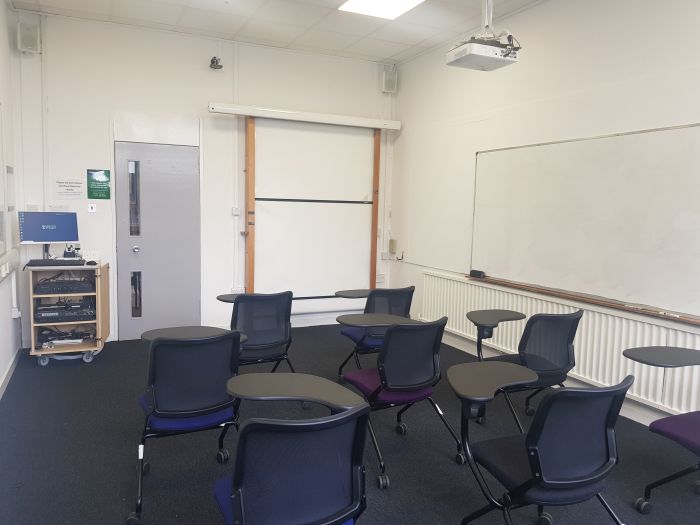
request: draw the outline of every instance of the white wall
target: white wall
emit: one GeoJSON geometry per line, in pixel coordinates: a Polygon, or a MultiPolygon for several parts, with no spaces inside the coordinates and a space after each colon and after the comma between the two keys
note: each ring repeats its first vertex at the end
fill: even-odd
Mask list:
{"type": "MultiPolygon", "coordinates": [[[[12,72],[17,60],[16,54],[13,50],[14,27],[16,20],[14,13],[9,11],[5,2],[0,0],[0,111],[2,115],[0,122],[0,185],[4,185],[3,175],[6,165],[13,166],[16,178],[18,171],[15,161],[15,149],[16,145],[14,129],[15,108],[13,94],[16,88],[12,72]]],[[[16,272],[14,271],[0,280],[0,394],[12,368],[19,346],[19,321],[12,318],[12,310],[16,303],[16,293],[14,283],[16,272]]],[[[17,262],[11,252],[4,256],[0,252],[0,265],[11,264],[14,268],[17,262]]],[[[6,206],[14,201],[15,196],[6,195],[2,205],[6,206]]],[[[12,241],[7,223],[6,232],[7,247],[11,249],[12,241]]],[[[7,190],[14,193],[13,188],[7,190]]]]}
{"type": "MultiPolygon", "coordinates": [[[[700,104],[696,104],[700,86],[700,58],[691,52],[670,52],[694,48],[696,22],[700,19],[700,3],[694,0],[674,0],[662,3],[652,0],[587,0],[550,0],[495,24],[497,28],[508,28],[524,45],[518,64],[488,73],[444,66],[444,55],[450,46],[445,46],[399,66],[400,89],[396,99],[396,117],[404,123],[394,145],[391,229],[407,262],[393,263],[391,285],[421,284],[421,268],[430,267],[460,273],[469,272],[472,224],[475,153],[480,150],[696,122],[700,122],[700,104]]],[[[417,290],[414,311],[419,313],[421,290],[417,290]]]]}
{"type": "MultiPolygon", "coordinates": [[[[202,323],[226,326],[230,317],[230,306],[215,301],[215,296],[243,286],[243,242],[239,232],[244,227],[230,214],[233,207],[243,207],[243,136],[241,124],[235,117],[210,116],[206,111],[208,102],[236,103],[321,112],[387,118],[387,102],[379,89],[377,64],[222,41],[195,36],[46,15],[42,20],[43,54],[39,57],[26,56],[22,61],[23,131],[27,163],[24,205],[59,206],[78,212],[82,249],[99,251],[102,260],[114,263],[113,201],[99,201],[97,214],[86,214],[87,200],[59,201],[52,198],[52,185],[58,177],[84,178],[86,168],[113,168],[112,120],[124,112],[201,118],[202,235],[202,323]],[[210,57],[221,56],[224,69],[216,71],[208,67],[210,57]]],[[[115,308],[112,304],[112,326],[116,323],[115,308]]]]}

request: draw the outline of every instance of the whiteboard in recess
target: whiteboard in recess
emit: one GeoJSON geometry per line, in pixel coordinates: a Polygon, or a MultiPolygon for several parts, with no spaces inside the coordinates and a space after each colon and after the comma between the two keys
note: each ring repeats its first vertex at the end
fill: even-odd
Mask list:
{"type": "Polygon", "coordinates": [[[685,126],[477,153],[473,242],[471,267],[485,272],[487,276],[604,297],[630,304],[651,305],[660,309],[700,315],[700,125],[685,126]]]}

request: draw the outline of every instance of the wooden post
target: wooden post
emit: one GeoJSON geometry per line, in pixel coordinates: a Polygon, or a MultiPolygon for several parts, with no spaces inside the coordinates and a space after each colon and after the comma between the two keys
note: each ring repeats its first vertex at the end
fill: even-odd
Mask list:
{"type": "Polygon", "coordinates": [[[377,263],[377,246],[379,199],[379,183],[380,161],[381,133],[381,129],[374,129],[374,155],[372,187],[372,214],[371,233],[369,289],[376,289],[377,263]]]}
{"type": "Polygon", "coordinates": [[[246,272],[245,285],[246,293],[254,293],[255,249],[255,117],[246,117],[245,126],[245,159],[246,181],[245,188],[246,192],[245,207],[245,218],[246,222],[245,226],[246,252],[246,272]]]}

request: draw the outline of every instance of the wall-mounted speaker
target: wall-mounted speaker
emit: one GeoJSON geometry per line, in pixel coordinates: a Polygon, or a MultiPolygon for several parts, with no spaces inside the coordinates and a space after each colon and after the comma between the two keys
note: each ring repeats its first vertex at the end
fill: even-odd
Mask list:
{"type": "Polygon", "coordinates": [[[385,65],[382,71],[381,77],[382,83],[382,92],[391,94],[396,93],[398,86],[398,74],[395,65],[385,65]]]}
{"type": "Polygon", "coordinates": [[[19,22],[17,25],[17,47],[19,51],[29,53],[37,54],[41,52],[40,29],[38,24],[33,24],[25,22],[19,22]]]}

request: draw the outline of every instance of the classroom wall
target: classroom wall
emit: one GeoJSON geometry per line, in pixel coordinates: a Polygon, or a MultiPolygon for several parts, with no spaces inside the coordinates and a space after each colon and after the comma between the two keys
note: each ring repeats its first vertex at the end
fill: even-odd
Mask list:
{"type": "MultiPolygon", "coordinates": [[[[82,249],[98,251],[102,260],[113,263],[114,247],[113,201],[98,201],[98,212],[87,215],[87,200],[63,201],[52,198],[56,178],[83,178],[87,168],[113,168],[112,120],[126,113],[149,116],[158,120],[158,115],[201,118],[202,242],[202,324],[228,325],[231,307],[215,300],[216,295],[244,286],[242,222],[231,214],[234,207],[243,208],[243,129],[239,118],[208,115],[208,102],[237,103],[316,112],[387,118],[390,105],[379,89],[378,66],[373,63],[236,43],[183,34],[54,16],[42,16],[43,55],[24,57],[22,62],[23,132],[27,161],[33,163],[26,176],[24,204],[78,211],[82,249]],[[208,67],[210,57],[219,55],[225,68],[216,72],[208,67]]],[[[113,286],[112,327],[116,323],[113,286]]]]}
{"type": "Polygon", "coordinates": [[[696,102],[700,86],[700,58],[694,53],[696,21],[700,19],[700,4],[694,0],[629,0],[607,1],[549,0],[494,24],[497,29],[509,29],[523,45],[519,63],[489,73],[445,66],[444,57],[451,45],[443,46],[399,66],[400,87],[396,100],[396,116],[404,124],[394,143],[392,175],[391,236],[398,239],[398,254],[404,253],[404,261],[392,263],[391,285],[417,284],[413,313],[420,314],[423,270],[427,267],[462,274],[470,270],[475,153],[482,150],[633,130],[700,122],[700,105],[696,102]]]}
{"type": "MultiPolygon", "coordinates": [[[[0,1],[0,111],[2,115],[0,122],[0,185],[5,185],[3,178],[6,165],[13,166],[16,174],[15,155],[14,97],[15,85],[11,72],[17,60],[16,53],[13,49],[14,27],[16,20],[14,13],[10,11],[4,1],[0,1]]],[[[0,273],[0,396],[2,392],[2,387],[12,367],[19,348],[19,320],[12,317],[12,311],[17,302],[14,283],[17,271],[13,271],[2,279],[0,273]]],[[[16,260],[11,248],[12,240],[9,235],[9,227],[6,223],[6,240],[10,253],[0,254],[0,265],[10,264],[12,268],[16,268],[16,260]]],[[[12,185],[4,188],[5,197],[3,205],[7,206],[14,201],[15,187],[12,185]]]]}

